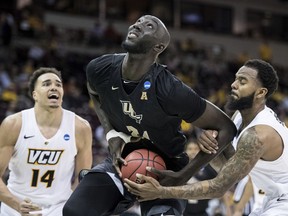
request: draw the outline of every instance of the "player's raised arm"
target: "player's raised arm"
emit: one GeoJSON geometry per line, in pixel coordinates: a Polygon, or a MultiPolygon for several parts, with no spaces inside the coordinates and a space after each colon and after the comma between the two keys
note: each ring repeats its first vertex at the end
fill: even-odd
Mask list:
{"type": "Polygon", "coordinates": [[[229,145],[233,138],[236,134],[236,128],[234,124],[230,118],[221,110],[216,106],[208,101],[206,101],[206,108],[203,114],[195,121],[193,123],[194,126],[204,129],[209,129],[218,131],[217,140],[219,144],[217,152],[213,154],[208,154],[202,151],[200,151],[192,161],[181,170],[175,173],[168,171],[158,171],[152,168],[151,171],[159,175],[160,179],[160,183],[163,185],[180,185],[186,183],[190,178],[192,176],[202,167],[208,164],[211,160],[217,156],[229,145]]]}

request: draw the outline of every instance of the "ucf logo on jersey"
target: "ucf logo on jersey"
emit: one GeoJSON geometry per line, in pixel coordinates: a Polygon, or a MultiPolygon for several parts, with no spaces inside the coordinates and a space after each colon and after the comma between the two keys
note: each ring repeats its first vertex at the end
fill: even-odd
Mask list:
{"type": "Polygon", "coordinates": [[[133,119],[135,119],[135,120],[139,125],[141,122],[142,118],[142,114],[136,114],[136,113],[133,108],[131,103],[129,102],[131,101],[121,101],[120,99],[120,101],[122,104],[122,109],[124,114],[129,116],[133,119]]]}
{"type": "Polygon", "coordinates": [[[64,150],[51,150],[33,149],[29,149],[28,158],[27,160],[28,164],[32,164],[47,165],[54,165],[58,163],[62,154],[64,150]]]}

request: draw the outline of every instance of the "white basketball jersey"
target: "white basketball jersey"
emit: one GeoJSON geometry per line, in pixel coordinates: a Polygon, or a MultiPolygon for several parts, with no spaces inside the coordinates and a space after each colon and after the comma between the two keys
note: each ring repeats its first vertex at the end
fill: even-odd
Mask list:
{"type": "Polygon", "coordinates": [[[7,186],[12,193],[21,198],[28,197],[35,203],[45,207],[45,206],[54,205],[66,201],[72,193],[71,186],[71,179],[74,172],[75,162],[74,160],[77,152],[75,137],[75,114],[69,111],[63,109],[63,115],[60,127],[55,135],[51,139],[46,139],[41,133],[36,122],[34,108],[22,111],[22,127],[17,142],[15,146],[13,155],[9,163],[10,174],[7,186]]]}
{"type": "MultiPolygon", "coordinates": [[[[239,136],[234,138],[233,142],[233,146],[236,147],[239,139],[244,131],[253,126],[258,125],[267,125],[273,128],[279,134],[282,139],[284,146],[283,152],[281,156],[277,160],[273,161],[265,161],[260,159],[256,164],[254,168],[251,170],[250,175],[254,184],[260,189],[264,191],[267,196],[276,197],[282,194],[288,193],[288,130],[284,123],[279,120],[274,112],[270,108],[266,107],[260,112],[247,127],[242,130],[239,136]]],[[[238,129],[243,121],[239,112],[235,117],[234,122],[238,129]]],[[[270,144],[273,145],[273,143],[270,144]]]]}

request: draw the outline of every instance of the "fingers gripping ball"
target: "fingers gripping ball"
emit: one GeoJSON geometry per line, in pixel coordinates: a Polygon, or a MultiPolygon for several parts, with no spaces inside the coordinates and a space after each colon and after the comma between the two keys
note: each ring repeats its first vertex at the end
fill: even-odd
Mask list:
{"type": "Polygon", "coordinates": [[[151,151],[146,149],[139,149],[132,152],[126,156],[125,160],[127,163],[126,167],[124,164],[121,168],[122,175],[122,179],[127,178],[137,183],[141,183],[138,178],[137,180],[136,173],[144,174],[142,175],[150,176],[156,179],[158,179],[156,175],[152,173],[147,171],[146,168],[148,166],[153,167],[156,169],[161,170],[165,170],[166,166],[164,161],[161,156],[160,156],[154,152],[151,151]]]}

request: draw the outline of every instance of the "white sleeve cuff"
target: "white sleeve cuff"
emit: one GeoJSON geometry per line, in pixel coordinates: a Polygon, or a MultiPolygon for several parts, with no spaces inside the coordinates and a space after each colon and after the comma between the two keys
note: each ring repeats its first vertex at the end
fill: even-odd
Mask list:
{"type": "Polygon", "coordinates": [[[120,137],[125,143],[131,142],[131,136],[128,135],[122,132],[118,132],[113,129],[109,131],[106,135],[106,140],[108,141],[112,138],[116,137],[120,137]]]}

